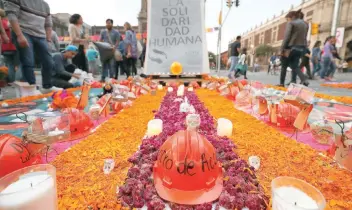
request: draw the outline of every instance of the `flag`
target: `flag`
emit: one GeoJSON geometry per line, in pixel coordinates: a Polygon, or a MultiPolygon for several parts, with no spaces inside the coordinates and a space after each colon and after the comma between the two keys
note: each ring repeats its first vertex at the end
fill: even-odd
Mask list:
{"type": "Polygon", "coordinates": [[[206,30],[208,33],[213,32],[213,28],[207,28],[206,30]]]}
{"type": "Polygon", "coordinates": [[[219,25],[222,25],[222,11],[220,11],[219,18],[218,23],[219,21],[219,25]]]}

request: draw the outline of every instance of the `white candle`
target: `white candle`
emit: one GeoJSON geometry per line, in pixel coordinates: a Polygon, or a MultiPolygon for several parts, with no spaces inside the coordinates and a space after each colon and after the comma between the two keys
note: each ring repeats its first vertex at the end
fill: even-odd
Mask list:
{"type": "Polygon", "coordinates": [[[148,122],[148,124],[147,136],[149,136],[149,137],[158,135],[162,132],[163,128],[163,121],[159,119],[155,119],[148,122]]]}
{"type": "Polygon", "coordinates": [[[173,92],[173,88],[172,87],[168,87],[168,92],[173,92]]]}
{"type": "Polygon", "coordinates": [[[162,85],[158,85],[158,90],[163,90],[163,86],[162,85]]]}
{"type": "Polygon", "coordinates": [[[227,119],[222,118],[218,119],[218,121],[217,132],[218,136],[225,137],[231,137],[232,135],[233,125],[231,121],[227,119]]]}
{"type": "Polygon", "coordinates": [[[64,131],[60,130],[57,128],[53,131],[50,131],[48,134],[48,136],[56,136],[64,134],[64,131]]]}
{"type": "Polygon", "coordinates": [[[177,96],[180,97],[184,96],[184,90],[178,90],[177,92],[177,96]]]}
{"type": "Polygon", "coordinates": [[[17,181],[13,183],[0,192],[0,210],[38,210],[42,209],[49,210],[57,210],[57,195],[56,190],[55,181],[53,177],[47,173],[37,172],[33,172],[35,173],[30,173],[22,177],[17,181]]]}
{"type": "Polygon", "coordinates": [[[283,186],[285,187],[280,187],[276,189],[275,189],[274,193],[273,204],[273,210],[297,210],[306,209],[313,210],[318,209],[318,204],[310,197],[305,193],[298,189],[293,187],[289,187],[283,186]]]}
{"type": "Polygon", "coordinates": [[[278,177],[272,181],[271,185],[272,191],[272,210],[321,210],[325,209],[326,202],[324,197],[318,189],[302,180],[290,177],[278,177]]]}

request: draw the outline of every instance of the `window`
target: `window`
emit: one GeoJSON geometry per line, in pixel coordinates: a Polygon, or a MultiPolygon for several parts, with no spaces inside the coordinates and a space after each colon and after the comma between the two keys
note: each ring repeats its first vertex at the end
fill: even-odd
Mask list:
{"type": "Polygon", "coordinates": [[[265,31],[264,40],[264,44],[270,44],[272,39],[272,29],[269,29],[265,31]]]}
{"type": "Polygon", "coordinates": [[[278,31],[277,40],[283,40],[285,34],[286,26],[287,23],[286,22],[281,24],[280,23],[278,31]]]}
{"type": "Polygon", "coordinates": [[[312,16],[314,13],[314,11],[312,10],[308,12],[307,12],[306,16],[309,17],[307,16],[312,16]]]}
{"type": "Polygon", "coordinates": [[[260,34],[256,34],[258,35],[255,35],[254,43],[256,43],[253,45],[258,46],[260,43],[260,39],[259,41],[260,37],[260,34]]]}

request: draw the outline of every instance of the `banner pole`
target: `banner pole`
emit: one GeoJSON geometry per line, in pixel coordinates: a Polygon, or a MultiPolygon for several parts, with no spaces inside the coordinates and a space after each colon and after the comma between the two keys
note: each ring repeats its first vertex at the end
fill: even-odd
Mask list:
{"type": "MultiPolygon", "coordinates": [[[[218,58],[217,73],[220,74],[221,62],[221,44],[222,28],[222,24],[223,26],[222,22],[219,21],[219,27],[218,42],[218,58]]],[[[223,8],[223,0],[221,0],[221,18],[222,20],[223,8]]]]}

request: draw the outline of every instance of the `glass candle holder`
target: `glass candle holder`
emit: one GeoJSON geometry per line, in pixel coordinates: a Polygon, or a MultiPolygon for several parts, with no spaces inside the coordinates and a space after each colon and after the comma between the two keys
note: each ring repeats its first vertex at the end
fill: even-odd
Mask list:
{"type": "Polygon", "coordinates": [[[312,104],[314,99],[314,96],[316,92],[312,89],[305,87],[306,86],[291,83],[284,97],[284,100],[294,103],[295,101],[301,103],[305,103],[312,104]]]}
{"type": "Polygon", "coordinates": [[[278,177],[272,181],[271,185],[272,189],[272,210],[323,210],[326,205],[326,201],[324,197],[320,191],[313,186],[305,182],[305,181],[290,177],[278,177]]]}
{"type": "Polygon", "coordinates": [[[58,206],[57,196],[56,169],[53,165],[44,164],[42,165],[35,165],[20,169],[9,174],[0,179],[0,210],[37,210],[41,209],[50,210],[57,210],[58,206]]]}

